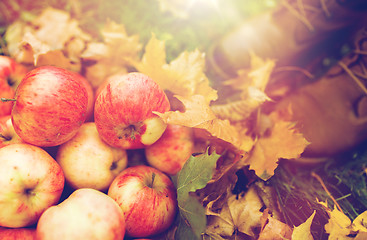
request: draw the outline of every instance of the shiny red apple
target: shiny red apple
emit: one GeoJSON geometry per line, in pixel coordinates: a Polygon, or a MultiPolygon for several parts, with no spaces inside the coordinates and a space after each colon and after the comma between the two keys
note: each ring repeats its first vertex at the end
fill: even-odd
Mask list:
{"type": "Polygon", "coordinates": [[[163,113],[170,109],[170,105],[167,97],[165,93],[155,81],[145,74],[134,72],[134,73],[114,75],[99,93],[95,103],[95,110],[94,115],[97,128],[101,138],[109,144],[115,147],[121,147],[127,149],[131,149],[142,148],[147,145],[151,145],[160,138],[167,126],[160,117],[153,113],[154,111],[163,113]]]}
{"type": "Polygon", "coordinates": [[[88,96],[87,91],[81,82],[75,78],[75,74],[67,70],[51,66],[43,66],[28,72],[18,87],[15,96],[15,101],[12,113],[12,120],[15,131],[25,142],[42,147],[59,145],[67,141],[73,137],[84,122],[86,118],[88,101],[88,96]]]}
{"type": "Polygon", "coordinates": [[[126,225],[126,234],[132,237],[144,238],[161,233],[168,229],[172,224],[175,218],[177,210],[177,203],[176,190],[170,178],[162,172],[152,167],[144,165],[130,167],[122,171],[115,179],[110,186],[107,194],[118,203],[124,213],[126,225]]]}

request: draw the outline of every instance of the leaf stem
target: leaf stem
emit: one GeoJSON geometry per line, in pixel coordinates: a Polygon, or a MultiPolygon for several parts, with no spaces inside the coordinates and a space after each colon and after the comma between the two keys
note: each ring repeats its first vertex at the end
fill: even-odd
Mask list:
{"type": "Polygon", "coordinates": [[[154,182],[156,175],[153,171],[152,176],[151,186],[153,189],[154,182]]]}

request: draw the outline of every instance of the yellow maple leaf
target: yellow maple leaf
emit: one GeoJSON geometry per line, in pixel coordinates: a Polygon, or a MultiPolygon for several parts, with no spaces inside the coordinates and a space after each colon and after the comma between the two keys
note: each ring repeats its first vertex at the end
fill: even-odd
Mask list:
{"type": "Polygon", "coordinates": [[[245,234],[249,236],[256,236],[254,229],[259,228],[261,224],[261,218],[263,214],[260,210],[264,206],[261,200],[257,194],[255,189],[252,186],[245,194],[239,196],[232,194],[229,195],[224,205],[219,214],[214,215],[210,216],[209,220],[209,224],[207,225],[206,234],[216,233],[223,237],[230,237],[237,234],[240,232],[245,234]]]}
{"type": "Polygon", "coordinates": [[[175,59],[168,63],[166,63],[166,59],[165,46],[164,42],[157,39],[153,33],[152,36],[145,48],[145,52],[141,60],[142,61],[135,62],[134,67],[140,72],[149,76],[159,84],[163,89],[171,92],[176,95],[187,97],[194,95],[200,95],[204,96],[208,105],[212,101],[217,99],[217,91],[211,88],[209,81],[204,72],[205,68],[205,55],[198,50],[190,52],[184,51],[175,59]]]}
{"type": "Polygon", "coordinates": [[[247,89],[251,86],[260,90],[260,91],[264,91],[269,81],[272,72],[275,66],[275,60],[271,59],[263,59],[259,57],[254,53],[250,53],[251,62],[249,69],[241,69],[237,71],[237,76],[231,79],[229,79],[224,82],[224,85],[230,86],[237,90],[241,90],[243,93],[242,99],[247,93],[247,89]]]}
{"type": "Polygon", "coordinates": [[[365,211],[360,214],[352,221],[340,210],[339,211],[335,205],[333,210],[331,210],[326,202],[322,202],[317,199],[316,198],[316,202],[323,206],[327,213],[328,213],[329,217],[328,223],[324,225],[325,232],[329,234],[329,240],[352,240],[350,239],[360,240],[365,239],[367,235],[367,228],[365,223],[367,216],[367,211],[365,211]],[[351,234],[356,234],[356,237],[351,237],[351,234]]]}
{"type": "Polygon", "coordinates": [[[137,60],[142,47],[138,35],[128,35],[123,24],[118,24],[111,20],[107,20],[104,26],[101,30],[101,34],[103,38],[103,42],[89,42],[85,50],[81,55],[84,61],[94,63],[90,65],[87,65],[85,71],[86,78],[90,81],[93,88],[96,89],[110,76],[115,74],[128,72],[127,68],[131,66],[137,60]]]}
{"type": "Polygon", "coordinates": [[[351,239],[347,236],[351,233],[351,226],[352,222],[351,221],[345,214],[341,212],[335,207],[333,210],[328,212],[329,214],[329,219],[328,223],[324,226],[325,230],[329,235],[329,240],[336,240],[351,239]]]}
{"type": "Polygon", "coordinates": [[[185,107],[185,112],[175,111],[170,111],[163,113],[153,112],[162,118],[166,123],[202,129],[207,131],[211,137],[217,138],[229,143],[238,148],[241,148],[241,142],[240,137],[236,128],[230,124],[229,120],[222,120],[217,118],[206,101],[203,95],[194,95],[189,97],[177,96],[175,97],[182,102],[185,107]]]}
{"type": "Polygon", "coordinates": [[[243,69],[238,71],[238,76],[232,79],[225,81],[223,85],[228,85],[237,90],[241,91],[240,98],[239,100],[219,105],[215,105],[212,107],[217,116],[222,119],[227,119],[231,121],[239,121],[244,120],[249,117],[250,114],[261,106],[265,101],[272,101],[264,92],[270,78],[270,75],[275,65],[275,61],[269,59],[265,60],[258,57],[254,54],[251,54],[251,68],[245,70],[243,69]]]}
{"type": "Polygon", "coordinates": [[[294,127],[294,123],[281,120],[276,118],[272,116],[275,120],[273,125],[270,130],[268,135],[266,135],[259,137],[255,144],[251,157],[248,160],[248,164],[250,165],[250,169],[254,170],[257,175],[264,180],[267,180],[273,175],[278,163],[279,158],[289,159],[298,158],[303,152],[305,148],[309,143],[303,136],[300,132],[299,134],[294,127]]]}
{"type": "Polygon", "coordinates": [[[353,226],[353,230],[355,231],[362,232],[366,232],[367,234],[367,211],[365,211],[362,213],[354,219],[352,224],[353,226]]]}
{"type": "Polygon", "coordinates": [[[312,222],[316,213],[316,211],[314,211],[308,219],[303,223],[293,229],[291,240],[314,240],[310,230],[312,222]]]}
{"type": "Polygon", "coordinates": [[[272,100],[263,92],[256,88],[249,86],[247,90],[247,95],[244,99],[227,103],[228,104],[214,105],[213,104],[212,109],[217,116],[221,119],[227,119],[231,121],[239,121],[247,119],[250,115],[253,112],[257,109],[266,101],[272,100]]]}

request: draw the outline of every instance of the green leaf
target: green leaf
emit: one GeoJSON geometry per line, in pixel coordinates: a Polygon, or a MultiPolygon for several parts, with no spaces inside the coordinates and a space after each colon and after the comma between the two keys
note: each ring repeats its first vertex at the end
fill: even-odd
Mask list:
{"type": "Polygon", "coordinates": [[[176,240],[187,239],[201,239],[201,234],[205,231],[206,225],[206,216],[204,207],[201,204],[190,192],[195,192],[196,190],[204,188],[212,177],[216,167],[216,163],[220,156],[213,152],[210,156],[207,152],[197,156],[193,156],[188,159],[181,170],[177,175],[177,192],[178,204],[181,218],[176,235],[176,240]]]}

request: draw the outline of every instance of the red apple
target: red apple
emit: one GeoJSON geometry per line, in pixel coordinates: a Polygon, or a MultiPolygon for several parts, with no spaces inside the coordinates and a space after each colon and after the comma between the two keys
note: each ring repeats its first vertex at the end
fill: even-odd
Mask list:
{"type": "Polygon", "coordinates": [[[20,240],[18,239],[25,240],[36,240],[36,229],[34,228],[6,228],[0,227],[0,239],[3,240],[20,240]]]}
{"type": "Polygon", "coordinates": [[[0,149],[0,226],[13,228],[29,226],[36,223],[40,216],[46,209],[59,201],[64,187],[64,176],[61,168],[53,158],[44,150],[36,146],[28,144],[11,144],[0,149]]]}
{"type": "Polygon", "coordinates": [[[126,225],[126,234],[132,237],[147,237],[158,234],[168,229],[174,221],[177,210],[177,203],[176,190],[170,178],[162,172],[150,166],[141,165],[128,168],[122,171],[114,180],[110,186],[107,194],[118,203],[124,213],[126,225]]]}
{"type": "Polygon", "coordinates": [[[16,134],[12,124],[11,115],[7,115],[7,116],[0,117],[0,148],[5,146],[8,145],[16,143],[23,143],[23,140],[16,134]]]}
{"type": "MultiPolygon", "coordinates": [[[[28,69],[11,58],[7,56],[0,56],[0,98],[14,98],[15,91],[17,87],[21,81],[28,71],[28,69]]],[[[0,116],[10,115],[13,104],[14,102],[6,102],[0,103],[0,116]]]]}
{"type": "Polygon", "coordinates": [[[43,66],[28,72],[18,87],[15,96],[16,100],[12,112],[12,119],[14,128],[16,132],[25,142],[42,147],[60,145],[73,137],[84,122],[86,118],[88,99],[87,91],[80,81],[75,79],[75,75],[69,71],[59,68],[50,66],[43,66]]]}
{"type": "Polygon", "coordinates": [[[189,158],[192,154],[194,149],[194,143],[193,132],[192,128],[187,127],[179,125],[174,125],[168,124],[167,128],[163,134],[160,139],[151,145],[145,148],[145,153],[147,161],[150,165],[170,175],[176,175],[181,169],[184,164],[189,158]]]}
{"type": "Polygon", "coordinates": [[[166,126],[162,119],[153,113],[153,111],[164,113],[170,109],[170,105],[167,96],[157,83],[143,73],[134,73],[114,75],[100,92],[95,103],[95,122],[99,133],[104,141],[113,146],[128,149],[142,148],[147,145],[151,145],[158,140],[165,130],[166,126]]]}
{"type": "Polygon", "coordinates": [[[126,150],[119,148],[115,148],[107,144],[100,138],[94,122],[88,122],[83,124],[76,135],[70,140],[59,146],[56,159],[62,168],[67,181],[74,189],[83,188],[91,188],[103,191],[108,189],[109,186],[113,180],[122,170],[126,168],[128,160],[126,150]]]}
{"type": "Polygon", "coordinates": [[[108,196],[106,194],[94,189],[83,188],[75,191],[66,199],[58,205],[50,207],[43,213],[38,222],[37,227],[37,240],[92,240],[123,240],[125,233],[125,223],[123,213],[117,204],[108,196]]]}

